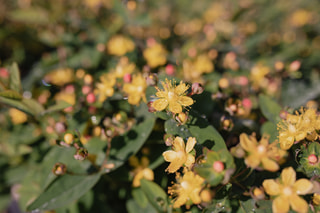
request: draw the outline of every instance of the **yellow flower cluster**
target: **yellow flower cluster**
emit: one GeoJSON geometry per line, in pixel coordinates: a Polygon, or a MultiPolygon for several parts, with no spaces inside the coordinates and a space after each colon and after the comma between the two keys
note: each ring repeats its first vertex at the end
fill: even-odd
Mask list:
{"type": "Polygon", "coordinates": [[[123,87],[123,91],[128,95],[128,102],[133,105],[139,105],[141,98],[145,103],[146,101],[145,93],[147,86],[147,84],[145,79],[142,75],[141,73],[140,73],[133,76],[132,82],[129,83],[125,83],[123,87]]]}
{"type": "Polygon", "coordinates": [[[167,108],[169,112],[176,113],[181,113],[184,107],[190,106],[194,103],[193,99],[187,96],[186,95],[187,91],[189,87],[184,83],[180,82],[181,83],[177,86],[176,86],[170,81],[166,79],[165,82],[161,82],[163,89],[163,91],[156,87],[157,91],[156,96],[159,98],[153,102],[152,105],[153,108],[158,111],[161,111],[167,108]]]}
{"type": "Polygon", "coordinates": [[[294,142],[298,142],[304,139],[313,140],[318,139],[318,133],[315,131],[320,129],[320,118],[315,108],[309,108],[305,109],[301,108],[300,113],[296,110],[295,114],[288,114],[285,119],[284,119],[278,123],[279,139],[280,147],[285,150],[289,149],[294,143],[294,142]]]}
{"type": "Polygon", "coordinates": [[[68,68],[62,68],[60,69],[59,69],[52,71],[46,75],[44,79],[49,83],[51,83],[58,86],[62,86],[68,83],[70,83],[74,81],[74,72],[72,69],[68,68]]]}
{"type": "Polygon", "coordinates": [[[111,97],[114,93],[114,88],[113,88],[116,82],[116,78],[114,74],[112,73],[107,73],[100,76],[100,82],[98,83],[96,83],[96,88],[95,93],[98,94],[99,99],[97,100],[100,102],[102,102],[106,100],[106,98],[111,97]]]}
{"type": "Polygon", "coordinates": [[[245,157],[245,161],[246,165],[254,169],[264,169],[270,171],[277,171],[279,168],[279,163],[283,161],[286,155],[286,151],[282,150],[277,147],[277,142],[272,142],[274,143],[269,144],[269,136],[264,135],[259,142],[257,140],[255,136],[249,136],[243,132],[240,136],[240,141],[239,145],[230,151],[235,154],[241,152],[242,149],[243,156],[237,156],[240,157],[245,157]]]}
{"type": "Polygon", "coordinates": [[[187,209],[190,204],[199,204],[201,201],[200,192],[202,188],[203,182],[204,184],[204,179],[191,171],[187,171],[185,170],[184,174],[181,178],[180,174],[177,174],[177,183],[173,185],[174,186],[168,188],[168,193],[173,196],[176,197],[174,200],[173,208],[178,208],[186,203],[187,207],[187,209]]]}
{"type": "Polygon", "coordinates": [[[304,213],[308,212],[308,203],[302,198],[298,195],[303,195],[307,194],[312,193],[313,184],[308,180],[303,178],[296,181],[296,171],[291,167],[290,167],[283,169],[280,178],[275,180],[273,179],[268,179],[263,181],[263,186],[267,194],[273,197],[275,197],[273,201],[272,208],[273,212],[278,212],[285,213],[290,211],[290,207],[295,211],[300,213],[304,213]]]}
{"type": "Polygon", "coordinates": [[[109,54],[119,56],[125,55],[125,54],[134,50],[135,46],[133,42],[128,38],[124,36],[120,35],[115,35],[108,41],[107,45],[107,49],[109,53],[109,54]]]}
{"type": "Polygon", "coordinates": [[[202,75],[205,73],[209,73],[213,71],[214,70],[214,66],[207,54],[202,54],[198,56],[197,56],[194,61],[187,59],[183,61],[183,72],[184,78],[186,81],[193,82],[203,83],[202,75]]]}
{"type": "Polygon", "coordinates": [[[135,156],[133,156],[129,158],[129,163],[133,168],[134,166],[133,175],[134,173],[133,183],[132,183],[134,187],[139,187],[141,183],[140,182],[143,178],[147,180],[153,181],[154,179],[154,175],[153,171],[149,168],[148,167],[149,163],[149,159],[146,157],[142,157],[140,160],[140,164],[138,158],[135,156]]]}
{"type": "Polygon", "coordinates": [[[148,65],[152,68],[163,65],[166,63],[166,58],[167,52],[161,44],[156,43],[151,46],[147,48],[143,51],[143,55],[146,60],[148,65]]]}

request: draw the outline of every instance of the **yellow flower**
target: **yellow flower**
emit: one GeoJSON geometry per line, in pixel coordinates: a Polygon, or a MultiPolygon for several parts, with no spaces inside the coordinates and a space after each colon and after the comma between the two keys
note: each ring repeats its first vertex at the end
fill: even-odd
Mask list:
{"type": "Polygon", "coordinates": [[[292,167],[288,167],[283,170],[280,178],[275,180],[271,179],[264,180],[263,186],[267,194],[276,198],[273,201],[272,208],[273,212],[278,212],[285,213],[289,211],[290,207],[295,211],[301,213],[308,212],[308,203],[302,198],[298,195],[304,195],[310,193],[314,185],[307,179],[303,178],[296,181],[296,173],[292,167]]]}
{"type": "Polygon", "coordinates": [[[166,79],[166,81],[161,83],[163,87],[163,91],[156,87],[157,91],[156,95],[159,99],[155,100],[152,105],[155,110],[160,111],[165,110],[168,106],[168,110],[173,113],[181,113],[183,108],[184,107],[192,105],[194,103],[193,99],[187,96],[186,95],[187,91],[189,87],[184,83],[180,82],[181,83],[177,86],[172,85],[172,82],[166,79]]]}
{"type": "Polygon", "coordinates": [[[248,136],[247,134],[243,133],[240,136],[240,146],[247,152],[245,160],[246,165],[250,167],[255,169],[264,168],[265,170],[272,171],[276,171],[280,168],[277,162],[284,158],[285,154],[286,156],[286,151],[282,150],[279,149],[276,145],[276,143],[269,144],[269,139],[266,135],[262,136],[261,141],[260,139],[259,144],[254,136],[248,136]]]}
{"type": "Polygon", "coordinates": [[[125,74],[130,74],[134,71],[135,67],[135,64],[133,63],[129,63],[129,61],[127,57],[121,57],[119,62],[116,67],[113,71],[117,79],[118,78],[123,78],[125,74]]]}
{"type": "Polygon", "coordinates": [[[23,112],[15,108],[10,108],[9,111],[9,115],[13,124],[21,124],[27,121],[27,117],[26,113],[23,112]]]}
{"type": "Polygon", "coordinates": [[[189,167],[195,162],[195,158],[192,154],[188,154],[193,150],[193,148],[196,143],[196,139],[192,137],[189,137],[186,145],[181,137],[176,137],[172,143],[172,150],[165,151],[163,154],[165,161],[170,162],[170,163],[167,169],[165,170],[169,172],[169,173],[173,173],[177,171],[180,167],[184,165],[188,167],[189,167]]]}
{"type": "Polygon", "coordinates": [[[114,93],[114,89],[113,86],[115,85],[116,81],[116,79],[113,73],[108,73],[101,76],[100,75],[100,80],[101,82],[96,84],[96,88],[95,93],[98,94],[99,98],[98,101],[101,102],[105,101],[107,97],[111,97],[114,93]]]}
{"type": "Polygon", "coordinates": [[[144,50],[143,55],[146,60],[147,60],[147,64],[152,68],[154,68],[158,66],[163,65],[166,63],[166,57],[167,53],[163,46],[160,44],[156,43],[144,50]]]}
{"type": "Polygon", "coordinates": [[[202,184],[204,183],[204,179],[198,175],[193,173],[192,171],[186,171],[182,178],[178,173],[177,176],[177,183],[173,185],[174,186],[168,188],[168,193],[171,195],[176,197],[174,200],[173,208],[178,208],[183,205],[186,204],[188,209],[190,204],[199,204],[201,201],[200,192],[202,188],[202,184]]]}
{"type": "Polygon", "coordinates": [[[135,156],[133,156],[129,158],[129,164],[135,168],[133,172],[134,174],[133,183],[132,183],[134,187],[138,187],[142,184],[140,182],[142,178],[152,181],[154,180],[154,175],[153,171],[149,168],[148,169],[149,162],[148,158],[144,157],[141,158],[140,163],[139,162],[138,158],[135,156]]]}
{"type": "Polygon", "coordinates": [[[257,90],[260,88],[265,88],[268,86],[269,82],[267,78],[266,79],[266,75],[270,73],[270,68],[261,64],[258,64],[253,67],[252,68],[250,72],[250,79],[252,83],[252,87],[257,90]]]}
{"type": "Polygon", "coordinates": [[[320,194],[316,193],[314,193],[312,203],[313,201],[313,205],[314,203],[317,207],[318,206],[320,205],[320,194]]]}
{"type": "Polygon", "coordinates": [[[295,115],[288,114],[286,119],[283,120],[278,123],[279,139],[280,147],[285,150],[289,149],[293,144],[294,142],[302,140],[306,138],[311,138],[314,140],[319,136],[316,132],[319,128],[319,117],[317,114],[316,109],[312,108],[309,108],[305,110],[302,107],[300,110],[300,115],[297,110],[295,115]]]}
{"type": "Polygon", "coordinates": [[[145,91],[147,87],[147,84],[145,79],[140,73],[138,74],[133,76],[132,82],[130,83],[125,83],[123,87],[123,91],[128,94],[128,102],[133,105],[137,105],[140,103],[141,97],[145,103],[146,102],[145,91]]]}
{"type": "Polygon", "coordinates": [[[107,46],[107,47],[109,54],[119,56],[125,55],[128,51],[129,52],[133,51],[135,46],[133,42],[129,39],[121,35],[115,35],[108,41],[107,46]]]}
{"type": "Polygon", "coordinates": [[[48,74],[45,76],[45,80],[48,82],[52,83],[59,86],[62,86],[68,83],[73,82],[74,78],[74,72],[72,69],[68,68],[63,68],[65,69],[59,69],[52,71],[48,74]]]}

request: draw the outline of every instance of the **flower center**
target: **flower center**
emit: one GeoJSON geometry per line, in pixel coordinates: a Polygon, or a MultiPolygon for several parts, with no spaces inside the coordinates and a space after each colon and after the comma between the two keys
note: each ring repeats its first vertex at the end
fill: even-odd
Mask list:
{"type": "Polygon", "coordinates": [[[182,183],[181,181],[181,187],[187,190],[189,187],[189,183],[187,181],[183,181],[182,183]]]}
{"type": "Polygon", "coordinates": [[[296,131],[296,129],[291,123],[288,127],[289,132],[291,133],[295,133],[296,131]]]}
{"type": "Polygon", "coordinates": [[[172,100],[175,95],[174,92],[170,92],[172,91],[168,92],[168,99],[171,100],[172,100]]]}
{"type": "Polygon", "coordinates": [[[262,145],[259,145],[257,148],[258,153],[262,154],[266,152],[266,147],[262,145]]]}
{"type": "Polygon", "coordinates": [[[291,187],[288,186],[284,188],[283,191],[282,191],[285,196],[293,195],[291,194],[293,193],[291,187]]]}

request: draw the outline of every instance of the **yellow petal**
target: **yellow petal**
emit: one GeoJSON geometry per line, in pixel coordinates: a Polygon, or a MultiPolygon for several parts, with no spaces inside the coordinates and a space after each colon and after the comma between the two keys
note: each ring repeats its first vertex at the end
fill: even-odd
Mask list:
{"type": "Polygon", "coordinates": [[[172,161],[169,165],[166,170],[167,171],[170,173],[174,173],[175,172],[184,164],[186,159],[184,158],[185,159],[181,158],[176,158],[176,160],[172,161]]]}
{"type": "Polygon", "coordinates": [[[138,105],[140,101],[141,97],[138,95],[129,95],[128,100],[129,103],[133,105],[138,105]]]}
{"type": "Polygon", "coordinates": [[[287,198],[283,196],[280,196],[278,197],[274,200],[272,205],[272,209],[274,213],[286,213],[288,212],[290,207],[289,202],[287,198]]]}
{"type": "Polygon", "coordinates": [[[164,110],[168,105],[168,101],[165,99],[158,99],[154,101],[152,105],[155,110],[160,111],[164,110]]]}
{"type": "Polygon", "coordinates": [[[267,194],[272,195],[270,196],[277,195],[280,193],[280,188],[279,190],[280,185],[274,180],[272,179],[268,179],[263,181],[263,186],[267,194]]]}
{"type": "Polygon", "coordinates": [[[245,161],[246,165],[252,168],[257,168],[259,166],[260,162],[261,162],[259,157],[257,155],[251,154],[253,155],[249,155],[246,159],[245,157],[245,161]]]}
{"type": "Polygon", "coordinates": [[[196,143],[196,139],[193,137],[189,137],[187,141],[186,148],[186,153],[187,153],[191,152],[194,147],[196,143]]]}
{"type": "Polygon", "coordinates": [[[188,198],[186,194],[180,194],[179,196],[175,201],[173,205],[173,208],[178,208],[183,205],[187,202],[188,198]]]}
{"type": "Polygon", "coordinates": [[[188,153],[187,158],[185,164],[184,162],[185,166],[190,167],[195,161],[195,157],[193,155],[189,154],[188,153]]]}
{"type": "Polygon", "coordinates": [[[143,171],[139,171],[134,177],[133,182],[133,186],[135,187],[139,187],[140,185],[140,181],[143,177],[143,171]]]}
{"type": "Polygon", "coordinates": [[[279,169],[279,165],[274,161],[266,157],[264,157],[263,159],[262,157],[262,162],[263,168],[269,171],[272,171],[273,172],[278,170],[279,169]]]}
{"type": "Polygon", "coordinates": [[[174,90],[174,92],[178,95],[183,95],[186,91],[188,88],[185,83],[180,82],[180,83],[174,90]]]}
{"type": "Polygon", "coordinates": [[[279,137],[280,148],[284,150],[286,150],[291,149],[289,148],[293,145],[294,141],[294,138],[292,137],[279,137]]]}
{"type": "Polygon", "coordinates": [[[180,137],[176,137],[173,142],[173,149],[176,151],[184,151],[185,153],[185,144],[182,138],[180,137]]]}
{"type": "Polygon", "coordinates": [[[297,195],[295,194],[291,195],[289,201],[291,206],[294,211],[301,213],[307,213],[308,211],[308,205],[306,201],[297,195]]]}
{"type": "Polygon", "coordinates": [[[143,178],[147,179],[148,180],[152,180],[150,181],[154,180],[154,175],[153,171],[149,168],[145,168],[144,170],[143,168],[143,178]]]}
{"type": "Polygon", "coordinates": [[[165,161],[170,162],[174,161],[177,157],[177,152],[171,150],[167,150],[169,151],[166,151],[162,154],[164,158],[165,161]]]}
{"type": "Polygon", "coordinates": [[[201,199],[199,195],[199,191],[198,193],[194,192],[189,195],[189,196],[193,203],[194,204],[199,204],[201,201],[201,199]]]}
{"type": "Polygon", "coordinates": [[[296,174],[295,170],[291,167],[290,167],[283,169],[283,170],[281,174],[281,179],[283,184],[288,186],[292,186],[295,183],[296,179],[296,174]]]}
{"type": "Polygon", "coordinates": [[[181,113],[182,111],[182,107],[179,103],[175,102],[170,102],[169,105],[169,111],[170,111],[174,113],[181,113]]]}
{"type": "Polygon", "coordinates": [[[182,96],[178,97],[178,99],[179,104],[181,104],[183,106],[189,106],[193,104],[194,102],[192,98],[187,96],[182,96]]]}
{"type": "Polygon", "coordinates": [[[157,91],[155,95],[160,98],[164,98],[167,97],[167,92],[162,91],[158,91],[158,93],[157,91]]]}
{"type": "Polygon", "coordinates": [[[257,144],[254,140],[250,140],[247,134],[243,133],[240,136],[240,144],[241,146],[244,150],[249,151],[254,150],[256,148],[257,144]]]}
{"type": "Polygon", "coordinates": [[[308,194],[312,189],[313,188],[313,184],[307,179],[303,178],[304,179],[300,179],[294,183],[294,189],[297,194],[302,195],[308,194]]]}

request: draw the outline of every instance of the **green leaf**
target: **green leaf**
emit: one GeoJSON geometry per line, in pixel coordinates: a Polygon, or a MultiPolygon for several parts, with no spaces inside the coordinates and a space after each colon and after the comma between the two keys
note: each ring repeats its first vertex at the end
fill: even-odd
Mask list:
{"type": "Polygon", "coordinates": [[[250,212],[259,213],[272,213],[272,202],[269,200],[254,201],[253,199],[249,199],[245,201],[239,201],[239,205],[240,205],[238,210],[237,213],[246,213],[250,212]]]}
{"type": "Polygon", "coordinates": [[[132,195],[134,199],[141,208],[146,208],[148,204],[148,200],[146,196],[141,188],[134,188],[132,191],[132,195]]]}
{"type": "Polygon", "coordinates": [[[64,175],[55,180],[38,198],[27,207],[27,211],[33,211],[52,210],[66,205],[73,201],[78,199],[93,187],[97,183],[100,178],[100,174],[96,174],[92,175],[84,175],[80,176],[72,175],[64,175]]]}
{"type": "Polygon", "coordinates": [[[22,91],[20,76],[20,72],[17,63],[13,63],[9,68],[9,74],[10,72],[9,79],[9,88],[14,91],[20,94],[22,91]]]}
{"type": "Polygon", "coordinates": [[[127,201],[126,204],[127,211],[130,213],[158,213],[158,211],[149,203],[146,204],[148,205],[144,208],[141,207],[135,200],[131,199],[127,201]]]}
{"type": "Polygon", "coordinates": [[[42,112],[42,115],[58,111],[60,111],[68,107],[72,106],[71,104],[65,101],[61,100],[59,101],[55,104],[56,105],[51,106],[42,112]]]}
{"type": "Polygon", "coordinates": [[[113,170],[117,168],[127,161],[127,159],[138,151],[146,141],[150,134],[153,128],[155,121],[155,117],[152,113],[148,112],[148,108],[145,104],[141,104],[136,110],[136,116],[137,122],[135,126],[122,136],[115,137],[111,142],[112,146],[111,147],[110,154],[108,162],[114,164],[113,170]]]}
{"type": "Polygon", "coordinates": [[[35,116],[44,111],[43,106],[33,99],[28,99],[16,100],[9,98],[4,97],[0,97],[0,103],[2,103],[18,109],[32,116],[35,116]]]}
{"type": "Polygon", "coordinates": [[[11,99],[20,100],[22,99],[22,95],[19,93],[13,90],[7,90],[0,92],[0,96],[3,97],[11,99]]]}
{"type": "Polygon", "coordinates": [[[150,203],[160,212],[167,212],[168,201],[167,200],[167,196],[163,189],[160,186],[153,182],[145,179],[142,179],[141,182],[141,188],[142,190],[146,195],[150,203]]]}
{"type": "Polygon", "coordinates": [[[35,24],[45,24],[49,22],[49,18],[47,13],[44,9],[32,7],[28,8],[26,8],[14,10],[13,11],[9,13],[9,18],[10,20],[24,23],[35,24]]]}
{"type": "Polygon", "coordinates": [[[269,142],[271,143],[277,139],[278,134],[277,125],[274,123],[270,121],[268,121],[264,123],[263,124],[261,128],[261,134],[265,134],[264,133],[269,135],[270,137],[269,142]]]}
{"type": "Polygon", "coordinates": [[[206,119],[202,118],[199,114],[194,111],[190,111],[190,121],[187,125],[188,129],[192,136],[196,138],[198,143],[199,143],[203,145],[212,150],[217,151],[224,149],[227,149],[226,145],[224,140],[220,134],[213,126],[208,123],[206,119]]]}
{"type": "Polygon", "coordinates": [[[268,96],[261,94],[259,96],[259,105],[262,112],[265,117],[270,121],[277,123],[280,121],[280,117],[279,116],[281,109],[282,109],[280,105],[271,98],[268,96]]]}

